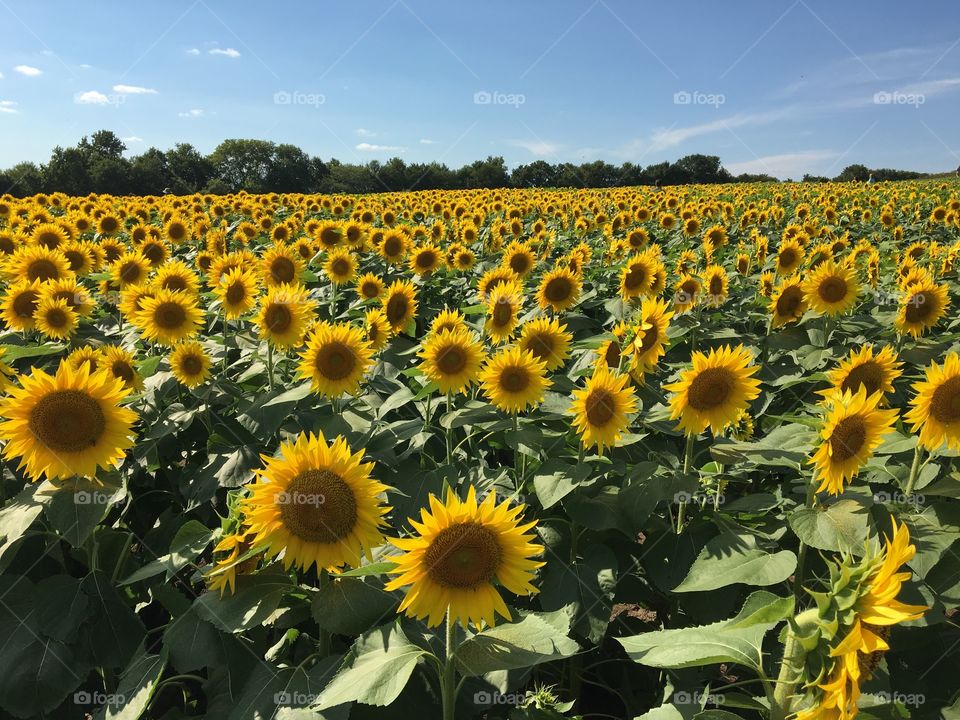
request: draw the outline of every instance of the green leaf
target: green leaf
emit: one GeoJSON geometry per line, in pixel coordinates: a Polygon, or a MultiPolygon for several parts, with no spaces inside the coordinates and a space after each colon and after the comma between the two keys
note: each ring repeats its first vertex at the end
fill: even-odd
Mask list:
{"type": "Polygon", "coordinates": [[[165,572],[168,580],[185,566],[197,558],[209,544],[216,532],[195,520],[188,520],[178,530],[171,543],[169,553],[156,559],[142,567],[120,582],[120,585],[127,585],[165,572]]]}
{"type": "Polygon", "coordinates": [[[37,593],[35,607],[38,623],[43,629],[44,634],[56,640],[66,643],[73,642],[83,622],[89,614],[90,606],[89,599],[82,589],[82,584],[80,580],[67,575],[53,575],[39,582],[36,587],[37,593]]]}
{"type": "Polygon", "coordinates": [[[386,561],[372,563],[347,571],[340,573],[337,577],[362,577],[372,575],[378,575],[387,573],[396,567],[396,563],[386,561]]]}
{"type": "Polygon", "coordinates": [[[112,506],[123,494],[123,488],[106,486],[81,479],[73,479],[58,487],[55,492],[44,496],[44,512],[52,527],[73,547],[78,547],[84,543],[112,506]]]}
{"type": "Polygon", "coordinates": [[[337,674],[321,694],[313,708],[320,710],[330,708],[349,702],[358,702],[370,705],[385,706],[393,702],[405,687],[416,665],[427,652],[407,639],[397,620],[393,625],[376,629],[362,636],[356,640],[337,674]]]}
{"type": "Polygon", "coordinates": [[[551,613],[531,613],[518,622],[499,625],[472,636],[460,645],[456,653],[456,661],[459,671],[466,676],[479,676],[493,671],[527,668],[534,665],[574,655],[579,649],[578,642],[568,637],[570,618],[562,609],[551,613]]]}
{"type": "Polygon", "coordinates": [[[235,633],[260,625],[276,610],[283,598],[294,587],[288,575],[277,572],[263,572],[252,576],[241,576],[237,580],[235,593],[226,595],[221,598],[218,592],[206,592],[193,603],[200,616],[226,632],[235,633]]]}
{"type": "Polygon", "coordinates": [[[124,667],[137,649],[146,633],[146,630],[139,618],[128,606],[110,583],[110,578],[100,571],[93,571],[82,580],[82,589],[89,599],[93,612],[91,620],[84,627],[98,665],[110,668],[124,667]]]}
{"type": "Polygon", "coordinates": [[[94,715],[94,720],[136,720],[141,717],[148,706],[166,665],[166,659],[163,655],[141,654],[134,659],[123,673],[117,692],[111,695],[111,702],[94,715]]]}
{"type": "Polygon", "coordinates": [[[534,486],[539,500],[544,509],[550,508],[574,490],[579,484],[589,477],[591,470],[588,464],[572,465],[554,458],[547,460],[537,469],[533,479],[534,486]]]}
{"type": "MultiPolygon", "coordinates": [[[[0,561],[4,558],[5,554],[20,540],[43,510],[43,505],[36,497],[37,489],[53,487],[48,483],[38,484],[29,484],[18,494],[10,504],[0,510],[0,561]]],[[[4,564],[0,564],[1,570],[4,564]]]]}
{"type": "Polygon", "coordinates": [[[311,611],[315,620],[320,627],[338,634],[349,635],[358,635],[375,626],[385,617],[392,616],[399,602],[395,597],[381,589],[360,579],[350,578],[339,578],[328,581],[313,597],[311,611]]]}
{"type": "Polygon", "coordinates": [[[858,555],[862,554],[864,543],[868,534],[868,515],[864,507],[854,500],[846,499],[835,503],[824,510],[817,508],[799,507],[789,517],[789,524],[799,539],[808,546],[822,550],[851,552],[858,555]]]}
{"type": "Polygon", "coordinates": [[[714,459],[726,465],[730,465],[747,460],[762,466],[780,466],[794,469],[805,462],[809,457],[816,434],[810,429],[799,423],[791,423],[779,426],[757,442],[737,442],[720,438],[715,440],[710,451],[714,459]]]}
{"type": "Polygon", "coordinates": [[[3,350],[2,357],[4,363],[11,363],[19,359],[45,356],[59,354],[66,348],[62,343],[46,343],[39,345],[29,345],[25,346],[15,345],[2,345],[3,350]]]}
{"type": "Polygon", "coordinates": [[[684,580],[675,588],[673,592],[692,592],[713,590],[737,583],[756,586],[772,585],[786,580],[795,570],[797,559],[793,552],[785,550],[775,553],[768,553],[757,547],[755,538],[750,535],[736,535],[724,532],[709,541],[697,557],[684,580]]]}

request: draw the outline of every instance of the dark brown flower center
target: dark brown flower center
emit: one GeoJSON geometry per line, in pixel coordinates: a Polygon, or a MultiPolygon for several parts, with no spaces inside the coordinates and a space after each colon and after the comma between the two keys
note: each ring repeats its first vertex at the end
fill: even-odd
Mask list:
{"type": "Polygon", "coordinates": [[[859,415],[852,415],[839,421],[834,428],[829,441],[832,459],[837,462],[843,462],[856,456],[863,446],[866,439],[867,429],[863,418],[859,415]]]}
{"type": "Polygon", "coordinates": [[[936,388],[932,395],[930,405],[930,415],[940,423],[949,424],[960,420],[960,377],[953,377],[948,379],[936,388]]]}
{"type": "Polygon", "coordinates": [[[29,426],[31,433],[48,448],[56,452],[75,453],[81,452],[95,446],[106,429],[106,420],[99,403],[93,398],[82,391],[69,389],[55,391],[40,398],[30,413],[29,426]]]}
{"type": "Polygon", "coordinates": [[[281,334],[289,330],[293,322],[293,316],[288,308],[285,304],[275,303],[268,306],[264,319],[265,326],[272,332],[281,334]]]}
{"type": "Polygon", "coordinates": [[[691,382],[688,389],[688,404],[697,411],[711,410],[723,405],[728,399],[734,388],[734,377],[728,369],[719,367],[703,369],[691,382]]]}
{"type": "Polygon", "coordinates": [[[358,512],[356,499],[351,489],[340,476],[329,470],[312,469],[302,472],[291,480],[286,490],[278,493],[275,499],[285,528],[296,537],[309,542],[324,543],[335,543],[348,536],[357,523],[358,512]]]}
{"type": "Polygon", "coordinates": [[[316,356],[315,365],[320,374],[327,379],[335,381],[348,377],[353,371],[357,364],[356,357],[350,347],[339,341],[327,342],[321,347],[316,356]]]}
{"type": "Polygon", "coordinates": [[[832,276],[825,279],[819,286],[818,291],[822,300],[829,303],[836,303],[845,299],[848,291],[848,284],[843,278],[836,276],[832,276]]]}
{"type": "Polygon", "coordinates": [[[186,321],[187,317],[186,311],[180,303],[174,302],[162,302],[154,309],[154,322],[161,328],[165,330],[173,330],[181,328],[186,321]]]}
{"type": "Polygon", "coordinates": [[[613,419],[616,413],[616,400],[610,392],[604,389],[594,389],[587,397],[585,401],[585,408],[587,419],[590,425],[596,427],[604,427],[613,419]]]}
{"type": "Polygon", "coordinates": [[[567,300],[572,292],[572,285],[569,279],[565,277],[555,277],[548,282],[544,292],[545,296],[549,301],[559,303],[567,300]]]}
{"type": "Polygon", "coordinates": [[[289,258],[281,256],[274,259],[270,266],[271,277],[278,283],[287,284],[292,283],[295,277],[296,271],[296,266],[289,258]]]}
{"type": "Polygon", "coordinates": [[[882,369],[877,362],[871,360],[863,363],[851,369],[846,377],[841,384],[841,390],[848,391],[855,394],[862,387],[865,389],[868,396],[881,389],[884,377],[882,369]]]}
{"type": "Polygon", "coordinates": [[[495,576],[501,562],[502,551],[496,535],[490,530],[477,522],[464,522],[444,529],[433,539],[425,552],[424,559],[428,574],[433,581],[444,587],[461,588],[472,588],[492,580],[495,576]]]}

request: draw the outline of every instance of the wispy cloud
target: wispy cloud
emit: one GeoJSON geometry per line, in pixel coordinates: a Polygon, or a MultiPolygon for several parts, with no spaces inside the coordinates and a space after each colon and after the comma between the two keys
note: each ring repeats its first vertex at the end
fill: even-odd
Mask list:
{"type": "Polygon", "coordinates": [[[429,139],[423,138],[425,139],[420,139],[419,142],[422,145],[430,145],[437,144],[436,140],[429,139]]]}
{"type": "Polygon", "coordinates": [[[184,52],[188,55],[195,56],[199,56],[202,52],[197,48],[189,48],[184,52]]]}
{"type": "Polygon", "coordinates": [[[179,117],[186,118],[194,118],[201,117],[205,115],[205,111],[202,109],[191,109],[189,110],[178,113],[179,117]]]}
{"type": "Polygon", "coordinates": [[[120,139],[125,143],[128,144],[133,144],[142,143],[143,139],[137,136],[128,136],[120,139]]]}
{"type": "Polygon", "coordinates": [[[365,138],[371,138],[376,136],[376,133],[369,130],[365,128],[360,127],[355,130],[355,134],[360,137],[365,138]]]}
{"type": "Polygon", "coordinates": [[[557,154],[558,147],[556,144],[540,140],[533,141],[527,140],[509,140],[509,144],[526,150],[533,155],[539,157],[545,157],[557,154]]]}
{"type": "Polygon", "coordinates": [[[117,84],[113,86],[113,90],[119,94],[130,95],[157,94],[157,90],[140,86],[136,86],[123,84],[117,84]]]}
{"type": "Polygon", "coordinates": [[[3,73],[1,71],[0,73],[0,79],[3,79],[4,77],[3,73]]]}
{"type": "Polygon", "coordinates": [[[17,102],[8,100],[0,100],[0,113],[11,114],[17,114],[18,111],[16,107],[18,104],[17,102]]]}
{"type": "Polygon", "coordinates": [[[91,105],[106,105],[110,103],[110,99],[107,95],[95,90],[91,90],[78,93],[73,97],[76,104],[91,105]]]}
{"type": "Polygon", "coordinates": [[[28,77],[33,77],[38,76],[43,74],[43,71],[40,69],[32,66],[26,65],[18,65],[13,69],[18,73],[28,77]]]}
{"type": "Polygon", "coordinates": [[[772,175],[781,179],[789,177],[797,179],[808,173],[815,174],[818,170],[822,170],[825,162],[837,157],[837,153],[825,150],[807,150],[799,152],[769,155],[742,162],[725,164],[726,169],[734,174],[749,173],[762,173],[772,175]]]}
{"type": "Polygon", "coordinates": [[[209,49],[208,53],[211,55],[220,56],[225,56],[231,58],[239,58],[242,54],[234,48],[229,47],[224,49],[218,48],[209,49]]]}
{"type": "Polygon", "coordinates": [[[362,152],[404,152],[406,148],[398,146],[374,144],[363,142],[355,145],[355,149],[362,152]]]}
{"type": "Polygon", "coordinates": [[[665,149],[677,146],[690,139],[714,133],[746,126],[765,125],[789,117],[793,114],[793,108],[785,107],[771,110],[749,113],[743,113],[692,126],[656,130],[652,137],[652,149],[665,149]]]}
{"type": "Polygon", "coordinates": [[[85,70],[90,69],[92,68],[91,64],[83,63],[78,66],[78,67],[85,70]]]}

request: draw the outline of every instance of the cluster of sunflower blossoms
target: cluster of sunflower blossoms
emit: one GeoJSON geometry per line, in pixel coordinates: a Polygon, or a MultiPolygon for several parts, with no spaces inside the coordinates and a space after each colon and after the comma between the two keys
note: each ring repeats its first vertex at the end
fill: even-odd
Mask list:
{"type": "Polygon", "coordinates": [[[830,564],[829,584],[824,592],[810,592],[817,605],[791,620],[784,655],[784,667],[778,684],[777,697],[786,705],[791,705],[797,720],[853,720],[858,714],[857,705],[863,683],[869,681],[889,647],[888,642],[892,626],[921,618],[927,607],[903,604],[896,599],[911,572],[900,572],[901,566],[914,556],[916,549],[911,543],[907,527],[894,521],[892,538],[886,538],[884,548],[869,545],[865,556],[857,561],[847,554],[830,564]]]}

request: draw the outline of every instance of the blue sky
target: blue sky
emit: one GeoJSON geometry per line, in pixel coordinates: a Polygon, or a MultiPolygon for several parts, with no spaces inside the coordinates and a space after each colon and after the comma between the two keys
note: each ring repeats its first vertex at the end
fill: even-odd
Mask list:
{"type": "Polygon", "coordinates": [[[438,160],[454,167],[490,154],[503,155],[510,167],[538,159],[579,162],[597,159],[646,165],[696,152],[719,155],[730,170],[798,177],[805,172],[834,175],[849,163],[930,171],[952,170],[960,164],[960,17],[955,1],[902,2],[742,1],[734,3],[639,2],[635,0],[491,0],[471,4],[433,0],[355,0],[351,2],[168,0],[157,3],[0,0],[0,74],[0,167],[24,160],[44,162],[55,145],[74,145],[82,135],[107,127],[125,139],[132,154],[185,140],[208,152],[223,138],[250,137],[293,143],[318,156],[356,162],[400,156],[410,162],[438,160]]]}

